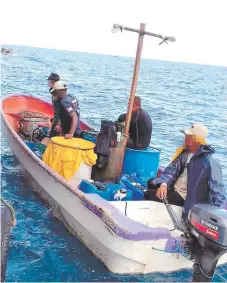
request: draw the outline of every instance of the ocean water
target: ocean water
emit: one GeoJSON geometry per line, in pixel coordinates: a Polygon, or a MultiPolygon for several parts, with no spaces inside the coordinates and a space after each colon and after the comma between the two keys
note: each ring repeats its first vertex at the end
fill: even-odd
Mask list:
{"type": "MultiPolygon", "coordinates": [[[[5,140],[1,134],[1,178],[2,196],[12,204],[15,210],[17,218],[17,225],[12,231],[6,278],[7,282],[76,281],[163,281],[191,281],[191,272],[184,270],[170,274],[126,275],[118,275],[110,273],[78,240],[71,236],[64,226],[52,216],[44,202],[33,191],[27,187],[19,170],[19,166],[5,140]]],[[[137,93],[142,99],[143,108],[149,112],[152,118],[153,124],[152,145],[161,149],[161,165],[167,165],[177,146],[181,145],[183,138],[179,131],[196,122],[201,122],[208,126],[210,133],[208,141],[216,150],[216,156],[222,166],[224,181],[227,188],[227,117],[226,113],[227,105],[227,68],[148,60],[142,60],[137,93]]],[[[13,46],[15,56],[1,56],[1,92],[2,98],[11,93],[29,93],[50,100],[47,84],[47,77],[50,72],[57,72],[68,85],[69,92],[76,96],[79,100],[82,115],[82,119],[98,128],[102,118],[116,119],[121,113],[125,112],[130,89],[134,62],[132,58],[101,55],[13,46]]],[[[223,266],[217,269],[214,281],[225,282],[227,278],[227,266],[223,266]]]]}

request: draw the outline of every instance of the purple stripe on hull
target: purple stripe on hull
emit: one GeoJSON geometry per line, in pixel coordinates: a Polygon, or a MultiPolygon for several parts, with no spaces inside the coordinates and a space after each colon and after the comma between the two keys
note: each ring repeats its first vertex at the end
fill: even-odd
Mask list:
{"type": "Polygon", "coordinates": [[[171,234],[168,229],[164,228],[152,228],[143,224],[137,222],[129,218],[121,213],[120,211],[98,195],[92,194],[87,194],[85,200],[85,197],[82,201],[83,205],[98,216],[106,225],[110,228],[119,236],[125,239],[136,241],[141,241],[167,239],[168,241],[172,239],[171,234]]]}

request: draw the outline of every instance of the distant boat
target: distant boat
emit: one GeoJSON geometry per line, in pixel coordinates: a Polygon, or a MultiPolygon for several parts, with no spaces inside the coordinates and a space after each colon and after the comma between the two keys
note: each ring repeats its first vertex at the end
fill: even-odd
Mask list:
{"type": "Polygon", "coordinates": [[[7,264],[8,252],[10,236],[10,233],[12,226],[15,226],[16,222],[14,209],[2,198],[1,199],[1,282],[5,282],[5,276],[7,264]]]}
{"type": "Polygon", "coordinates": [[[9,48],[10,49],[6,48],[3,48],[2,46],[1,50],[1,54],[4,55],[12,55],[13,51],[13,49],[9,48]]]}

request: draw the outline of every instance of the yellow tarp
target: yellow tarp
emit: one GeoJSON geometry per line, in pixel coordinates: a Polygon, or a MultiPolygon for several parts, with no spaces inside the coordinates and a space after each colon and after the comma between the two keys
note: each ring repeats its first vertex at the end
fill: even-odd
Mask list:
{"type": "Polygon", "coordinates": [[[85,141],[81,139],[73,139],[69,140],[63,139],[59,137],[54,137],[56,138],[52,138],[45,151],[42,158],[43,162],[51,168],[56,172],[67,180],[69,180],[75,175],[79,168],[82,162],[89,166],[93,166],[96,162],[97,156],[94,152],[94,147],[95,145],[90,142],[85,141]],[[70,147],[71,144],[73,148],[70,147]],[[75,146],[76,143],[77,149],[75,146]],[[64,145],[59,144],[65,144],[64,145]]]}

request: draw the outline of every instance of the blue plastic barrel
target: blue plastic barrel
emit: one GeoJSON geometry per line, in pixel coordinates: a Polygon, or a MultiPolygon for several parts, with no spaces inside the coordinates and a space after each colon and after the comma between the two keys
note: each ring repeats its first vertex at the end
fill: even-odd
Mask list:
{"type": "Polygon", "coordinates": [[[148,147],[147,149],[141,150],[137,150],[126,148],[124,159],[123,168],[123,174],[128,174],[130,175],[135,174],[139,177],[144,179],[155,178],[157,175],[158,168],[159,166],[160,154],[160,150],[152,147],[148,147]]]}

